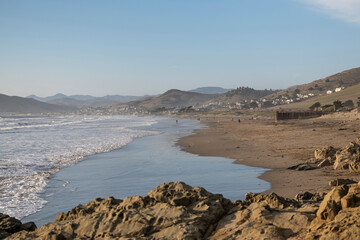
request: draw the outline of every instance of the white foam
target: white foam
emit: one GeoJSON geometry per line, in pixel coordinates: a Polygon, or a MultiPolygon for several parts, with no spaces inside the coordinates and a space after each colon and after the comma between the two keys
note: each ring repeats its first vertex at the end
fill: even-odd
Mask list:
{"type": "Polygon", "coordinates": [[[40,197],[46,186],[48,178],[54,173],[63,167],[72,165],[82,160],[86,156],[119,148],[129,143],[135,138],[156,134],[156,132],[146,130],[132,129],[136,127],[149,126],[157,122],[156,118],[149,117],[143,118],[128,116],[69,116],[64,117],[20,118],[2,118],[0,124],[0,177],[0,212],[7,214],[14,217],[21,218],[37,211],[47,202],[40,197]]]}

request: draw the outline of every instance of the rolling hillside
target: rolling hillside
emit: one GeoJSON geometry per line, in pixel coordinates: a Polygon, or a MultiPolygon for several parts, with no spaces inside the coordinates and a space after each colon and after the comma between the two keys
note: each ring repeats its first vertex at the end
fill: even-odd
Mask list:
{"type": "Polygon", "coordinates": [[[342,91],[330,94],[326,94],[319,96],[314,97],[305,101],[290,104],[286,105],[283,105],[275,107],[275,109],[281,108],[284,109],[291,109],[308,110],[310,106],[317,102],[320,102],[322,106],[325,105],[329,104],[333,104],[334,101],[339,100],[343,102],[347,101],[348,100],[352,100],[356,106],[357,100],[358,102],[358,97],[360,97],[360,83],[355,85],[354,85],[343,90],[342,91]]]}
{"type": "Polygon", "coordinates": [[[127,103],[126,105],[133,107],[146,108],[144,109],[153,110],[159,108],[175,108],[180,107],[197,106],[213,98],[216,95],[210,94],[203,94],[199,93],[182,91],[174,89],[172,89],[159,96],[155,97],[149,97],[127,103]]]}
{"type": "Polygon", "coordinates": [[[10,96],[2,94],[0,94],[0,112],[5,113],[42,113],[65,112],[71,112],[76,110],[78,108],[57,105],[41,102],[34,99],[18,97],[16,96],[10,96]]]}
{"type": "Polygon", "coordinates": [[[198,88],[191,90],[188,91],[191,92],[195,92],[205,94],[222,94],[230,91],[233,89],[226,89],[219,87],[200,87],[202,88],[198,88]]]}
{"type": "Polygon", "coordinates": [[[276,92],[277,91],[269,90],[256,90],[252,88],[245,87],[241,87],[236,89],[235,89],[228,92],[217,97],[216,98],[217,101],[232,103],[240,102],[244,100],[258,99],[269,95],[276,92]]]}
{"type": "Polygon", "coordinates": [[[325,94],[329,90],[333,90],[339,87],[343,87],[347,88],[360,83],[360,68],[356,68],[348,70],[314,81],[309,83],[291,87],[287,89],[283,90],[267,96],[267,98],[273,99],[279,96],[284,95],[288,95],[292,96],[297,89],[303,95],[307,94],[312,93],[316,95],[325,94]]]}
{"type": "Polygon", "coordinates": [[[71,106],[79,108],[88,107],[106,107],[110,106],[114,104],[127,102],[135,100],[142,98],[143,97],[135,96],[108,95],[103,97],[96,97],[88,95],[72,95],[68,96],[61,93],[52,96],[44,97],[39,97],[35,95],[31,95],[26,98],[31,98],[40,101],[52,104],[71,106]]]}

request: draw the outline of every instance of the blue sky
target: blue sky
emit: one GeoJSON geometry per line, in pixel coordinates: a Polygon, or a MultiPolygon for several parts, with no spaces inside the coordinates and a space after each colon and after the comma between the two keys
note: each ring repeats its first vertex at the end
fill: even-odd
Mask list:
{"type": "Polygon", "coordinates": [[[173,88],[185,90],[207,86],[217,86],[227,88],[247,86],[259,89],[269,88],[278,89],[309,82],[348,69],[360,66],[360,0],[181,0],[76,0],[31,0],[0,0],[0,93],[11,95],[26,96],[30,94],[46,96],[61,92],[65,94],[88,94],[99,96],[109,94],[132,95],[157,94],[173,88]]]}

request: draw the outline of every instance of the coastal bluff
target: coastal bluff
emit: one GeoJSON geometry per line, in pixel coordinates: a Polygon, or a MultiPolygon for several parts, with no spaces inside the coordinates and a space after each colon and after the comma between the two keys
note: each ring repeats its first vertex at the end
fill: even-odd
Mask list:
{"type": "Polygon", "coordinates": [[[145,197],[137,196],[128,197],[122,200],[111,197],[104,199],[98,198],[84,205],[79,205],[67,213],[60,213],[54,222],[46,224],[37,229],[5,215],[0,218],[0,238],[5,239],[120,239],[281,239],[360,239],[360,183],[336,186],[327,194],[313,193],[307,193],[298,194],[295,199],[283,198],[273,193],[265,195],[252,193],[246,194],[245,200],[232,202],[219,194],[213,194],[200,187],[192,187],[182,182],[170,182],[161,185],[152,190],[145,197]]]}

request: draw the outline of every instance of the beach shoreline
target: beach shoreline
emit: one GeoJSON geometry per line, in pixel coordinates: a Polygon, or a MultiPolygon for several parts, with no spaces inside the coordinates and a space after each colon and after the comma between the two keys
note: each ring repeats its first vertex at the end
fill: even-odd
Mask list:
{"type": "Polygon", "coordinates": [[[359,136],[360,124],[356,114],[352,116],[348,114],[335,114],[318,118],[275,122],[273,118],[267,117],[237,116],[215,116],[196,116],[202,123],[207,124],[207,128],[195,130],[194,134],[181,138],[177,143],[184,151],[203,156],[213,156],[229,158],[234,160],[233,164],[242,164],[248,166],[270,169],[258,177],[270,183],[272,188],[262,193],[266,194],[273,192],[281,196],[292,198],[300,192],[328,192],[331,188],[328,183],[337,178],[350,178],[356,181],[360,180],[356,175],[344,170],[334,170],[330,167],[321,168],[308,171],[289,170],[288,167],[308,161],[314,158],[314,150],[328,146],[343,147],[359,136]]]}
{"type": "MultiPolygon", "coordinates": [[[[225,186],[221,181],[228,177],[232,185],[228,190],[234,193],[238,187],[250,187],[252,181],[249,176],[239,179],[239,172],[228,174],[222,171],[224,167],[236,168],[245,165],[270,169],[258,177],[271,183],[271,188],[262,194],[248,193],[242,201],[231,201],[221,194],[214,194],[201,187],[193,187],[182,182],[175,182],[171,179],[150,191],[146,196],[130,196],[123,200],[111,197],[105,198],[97,198],[84,205],[79,205],[68,212],[58,214],[55,221],[36,229],[34,223],[23,223],[2,214],[3,222],[16,222],[20,227],[4,233],[10,239],[38,239],[48,236],[66,238],[96,236],[100,238],[118,239],[120,237],[135,237],[139,239],[151,238],[158,239],[166,238],[183,239],[187,238],[208,239],[251,238],[290,239],[342,239],[346,236],[352,239],[359,239],[358,231],[360,184],[357,174],[346,171],[333,170],[330,166],[307,171],[299,171],[287,169],[292,165],[305,162],[312,158],[314,149],[331,145],[341,147],[358,137],[360,122],[357,114],[351,119],[347,113],[343,116],[336,114],[315,119],[294,120],[275,123],[270,117],[242,117],[240,122],[237,116],[196,117],[209,127],[194,130],[192,135],[185,134],[177,140],[175,148],[174,141],[165,141],[177,150],[170,155],[185,154],[180,162],[189,161],[190,171],[195,170],[203,185],[213,179],[221,188],[225,186]],[[234,159],[233,163],[216,166],[210,174],[206,167],[221,160],[213,156],[234,159]],[[192,154],[211,157],[205,158],[194,168],[195,161],[188,156],[192,154]],[[327,181],[342,177],[348,180],[339,181],[332,189],[327,181]],[[294,194],[306,191],[313,193],[300,194],[296,198],[294,194]],[[206,173],[199,175],[199,168],[206,173]]],[[[170,128],[177,132],[176,128],[187,122],[180,119],[170,128]]],[[[164,140],[152,147],[163,146],[164,140]]],[[[148,169],[141,163],[141,169],[148,169]]],[[[84,160],[81,164],[92,163],[84,160]]],[[[135,152],[144,147],[138,146],[135,152]]],[[[248,189],[252,192],[257,186],[248,189]]],[[[151,144],[155,141],[146,141],[151,144]]],[[[176,166],[170,169],[180,168],[176,166]]]]}
{"type": "Polygon", "coordinates": [[[51,177],[45,190],[41,197],[48,203],[37,212],[20,219],[25,222],[34,221],[38,227],[54,220],[58,213],[70,211],[76,205],[85,203],[99,197],[105,198],[111,196],[122,199],[128,196],[144,196],[151,189],[165,182],[176,181],[182,181],[194,185],[204,187],[210,191],[221,194],[232,200],[243,199],[247,191],[262,191],[267,188],[269,184],[256,178],[265,170],[243,166],[232,167],[231,160],[225,158],[201,157],[181,151],[175,144],[177,139],[190,134],[195,129],[200,129],[203,125],[194,120],[182,120],[176,123],[175,119],[161,118],[155,125],[137,128],[146,131],[154,131],[160,133],[135,139],[121,148],[112,151],[86,156],[83,160],[72,166],[62,169],[51,177]],[[235,186],[234,180],[243,182],[249,179],[251,182],[243,186],[235,186]],[[245,174],[236,174],[243,171],[245,174]],[[216,169],[222,169],[221,173],[216,169]]]}

